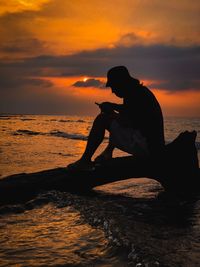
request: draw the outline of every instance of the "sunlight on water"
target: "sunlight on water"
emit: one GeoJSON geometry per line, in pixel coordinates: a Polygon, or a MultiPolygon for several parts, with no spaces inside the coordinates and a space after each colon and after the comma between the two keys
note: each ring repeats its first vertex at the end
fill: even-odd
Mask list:
{"type": "MultiPolygon", "coordinates": [[[[52,192],[43,192],[41,196],[25,203],[0,207],[0,266],[96,266],[106,267],[137,266],[144,267],[148,266],[183,267],[199,267],[200,257],[200,246],[199,242],[200,234],[200,202],[196,200],[192,202],[179,202],[175,199],[166,199],[161,195],[162,189],[158,183],[149,179],[132,179],[98,187],[95,196],[79,196],[56,191],[52,192]]],[[[26,172],[32,172],[66,166],[80,157],[84,150],[88,134],[91,127],[93,118],[72,116],[40,116],[21,115],[17,116],[0,116],[0,173],[2,178],[10,174],[26,172]]],[[[171,142],[181,132],[185,130],[196,130],[198,134],[196,142],[200,145],[200,121],[197,117],[192,119],[176,118],[165,118],[165,140],[171,142]]],[[[108,140],[106,137],[101,147],[97,150],[96,155],[104,148],[108,140]]],[[[116,149],[114,156],[121,156],[126,154],[116,149]]]]}
{"type": "MultiPolygon", "coordinates": [[[[59,167],[63,167],[76,160],[82,155],[85,147],[88,134],[91,127],[93,118],[89,117],[65,116],[42,116],[20,115],[18,116],[7,116],[0,117],[0,173],[1,177],[11,174],[26,172],[32,172],[59,167]]],[[[197,130],[198,134],[197,138],[197,142],[200,143],[200,138],[199,134],[200,130],[200,119],[165,118],[165,135],[166,141],[172,141],[181,131],[188,130],[197,130]]],[[[104,148],[108,140],[106,138],[101,147],[97,150],[96,155],[104,148]]],[[[125,155],[125,153],[116,150],[114,155],[117,156],[125,155]]]]}
{"type": "Polygon", "coordinates": [[[28,210],[21,214],[17,214],[1,217],[0,232],[1,239],[0,257],[4,265],[11,266],[13,262],[17,266],[30,266],[51,266],[68,264],[70,266],[76,266],[79,264],[86,264],[91,263],[99,258],[108,257],[106,254],[108,250],[108,243],[106,240],[102,231],[94,228],[85,223],[78,212],[73,209],[68,207],[58,208],[52,205],[46,205],[45,207],[32,210],[28,210]]]}
{"type": "MultiPolygon", "coordinates": [[[[1,146],[0,153],[0,173],[1,177],[8,175],[25,172],[32,172],[59,167],[64,167],[79,158],[83,152],[85,147],[88,134],[92,124],[92,118],[86,117],[82,119],[78,117],[58,116],[13,116],[9,117],[0,117],[1,130],[0,133],[0,142],[1,146]]],[[[97,153],[99,153],[105,145],[104,143],[97,153]]]]}

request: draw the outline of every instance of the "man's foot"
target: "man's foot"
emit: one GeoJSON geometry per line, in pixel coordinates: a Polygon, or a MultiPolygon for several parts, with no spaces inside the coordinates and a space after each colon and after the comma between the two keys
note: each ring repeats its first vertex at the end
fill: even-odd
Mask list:
{"type": "Polygon", "coordinates": [[[90,161],[79,160],[75,162],[70,164],[67,166],[67,170],[78,171],[93,171],[95,168],[94,163],[90,161]]]}
{"type": "Polygon", "coordinates": [[[97,163],[102,163],[106,161],[111,159],[112,158],[112,154],[104,152],[103,151],[100,155],[95,158],[94,162],[97,163]]]}

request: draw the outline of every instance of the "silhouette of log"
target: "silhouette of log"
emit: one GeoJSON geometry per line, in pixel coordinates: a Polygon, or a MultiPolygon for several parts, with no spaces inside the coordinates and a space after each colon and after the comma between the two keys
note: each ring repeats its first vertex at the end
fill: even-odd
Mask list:
{"type": "Polygon", "coordinates": [[[195,146],[196,132],[183,132],[171,143],[165,146],[164,151],[158,155],[152,156],[147,159],[140,159],[133,156],[122,157],[114,158],[96,167],[94,171],[71,171],[64,168],[58,168],[34,173],[13,175],[0,180],[0,203],[11,203],[23,201],[31,198],[35,195],[44,190],[56,190],[80,193],[87,192],[96,186],[130,178],[136,178],[145,177],[157,180],[163,187],[167,191],[177,195],[191,195],[200,193],[200,173],[198,163],[197,151],[195,146]]]}

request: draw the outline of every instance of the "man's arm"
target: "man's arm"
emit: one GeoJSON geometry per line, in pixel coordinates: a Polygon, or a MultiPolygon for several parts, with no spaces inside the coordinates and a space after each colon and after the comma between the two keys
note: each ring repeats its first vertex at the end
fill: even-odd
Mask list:
{"type": "Polygon", "coordinates": [[[116,112],[121,112],[123,110],[123,106],[125,105],[122,104],[110,103],[112,106],[113,110],[118,111],[116,112]]]}
{"type": "Polygon", "coordinates": [[[123,108],[123,104],[119,104],[107,102],[102,102],[104,103],[95,103],[98,105],[102,112],[106,112],[106,113],[114,111],[121,112],[123,108]]]}

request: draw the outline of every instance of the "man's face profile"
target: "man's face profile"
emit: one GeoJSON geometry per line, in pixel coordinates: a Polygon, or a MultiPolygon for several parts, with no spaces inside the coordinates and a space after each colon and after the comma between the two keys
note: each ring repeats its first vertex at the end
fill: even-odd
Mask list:
{"type": "Polygon", "coordinates": [[[122,98],[124,97],[124,92],[123,87],[120,83],[116,84],[118,83],[114,83],[110,85],[110,86],[113,94],[114,93],[117,97],[122,98]]]}

